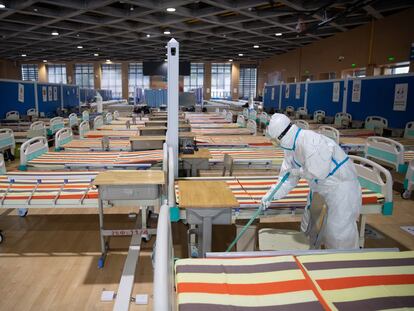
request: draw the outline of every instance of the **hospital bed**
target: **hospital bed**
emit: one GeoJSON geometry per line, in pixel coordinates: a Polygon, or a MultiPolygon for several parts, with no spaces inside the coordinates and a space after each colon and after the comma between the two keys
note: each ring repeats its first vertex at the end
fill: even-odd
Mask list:
{"type": "Polygon", "coordinates": [[[29,129],[25,131],[14,132],[14,135],[16,143],[22,143],[26,141],[28,139],[33,137],[42,136],[47,136],[47,128],[44,122],[42,121],[36,121],[32,123],[31,122],[29,129]]]}
{"type": "Polygon", "coordinates": [[[269,124],[270,120],[270,116],[265,112],[261,112],[258,117],[259,123],[259,128],[264,129],[266,129],[269,124]]]}
{"type": "Polygon", "coordinates": [[[2,128],[0,130],[0,152],[2,153],[7,152],[9,151],[13,159],[15,153],[16,143],[12,129],[2,128]]]}
{"type": "Polygon", "coordinates": [[[286,115],[289,116],[294,116],[295,114],[295,108],[292,106],[287,106],[285,110],[286,115]]]}
{"type": "Polygon", "coordinates": [[[119,131],[111,130],[92,130],[88,132],[86,132],[84,137],[87,138],[99,138],[106,137],[114,139],[129,139],[132,137],[140,135],[138,130],[123,130],[119,131]]]}
{"type": "Polygon", "coordinates": [[[195,139],[198,147],[223,147],[227,148],[232,147],[274,147],[274,146],[270,139],[266,137],[262,136],[244,135],[220,135],[216,136],[212,135],[209,136],[197,135],[195,139]]]}
{"type": "Polygon", "coordinates": [[[316,110],[315,112],[314,110],[313,117],[313,121],[317,123],[323,123],[324,120],[326,115],[325,111],[321,110],[316,110]]]}
{"type": "Polygon", "coordinates": [[[347,128],[351,126],[352,120],[352,115],[348,113],[343,112],[339,112],[335,114],[334,123],[335,125],[340,127],[343,128],[347,128]]]}
{"type": "Polygon", "coordinates": [[[300,107],[296,110],[295,115],[295,117],[298,119],[300,119],[308,115],[308,112],[306,108],[304,107],[300,107]]]}
{"type": "Polygon", "coordinates": [[[387,119],[384,118],[379,116],[368,116],[365,120],[365,128],[374,131],[376,135],[380,135],[380,137],[383,133],[384,129],[388,128],[388,123],[387,119]]]}
{"type": "Polygon", "coordinates": [[[204,136],[215,135],[213,136],[220,135],[256,135],[257,133],[257,126],[256,122],[252,120],[248,120],[245,128],[222,128],[218,129],[206,128],[194,128],[193,127],[192,132],[197,135],[204,136]]]}
{"type": "Polygon", "coordinates": [[[411,194],[414,189],[414,159],[412,159],[409,163],[407,168],[407,172],[404,179],[404,185],[403,183],[404,189],[404,190],[402,193],[402,198],[405,199],[409,199],[411,196],[411,194]]]}
{"type": "Polygon", "coordinates": [[[48,128],[47,129],[47,135],[53,135],[60,129],[64,127],[65,123],[64,119],[61,117],[55,117],[51,119],[50,119],[48,128]]]}
{"type": "Polygon", "coordinates": [[[53,170],[78,168],[83,169],[144,169],[149,168],[153,165],[162,161],[162,150],[143,151],[131,152],[49,152],[46,138],[42,137],[36,137],[27,141],[21,146],[20,155],[20,164],[19,169],[22,170],[46,169],[53,170]]]}
{"type": "Polygon", "coordinates": [[[311,129],[310,128],[310,126],[308,122],[304,120],[300,119],[294,121],[294,124],[300,128],[307,130],[311,129]]]}

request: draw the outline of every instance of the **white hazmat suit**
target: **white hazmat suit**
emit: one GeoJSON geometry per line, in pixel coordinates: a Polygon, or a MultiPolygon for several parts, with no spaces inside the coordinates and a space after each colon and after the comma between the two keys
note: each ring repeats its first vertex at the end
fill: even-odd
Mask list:
{"type": "Polygon", "coordinates": [[[274,185],[262,199],[262,207],[266,209],[270,201],[283,198],[296,186],[300,178],[304,178],[308,181],[311,192],[317,192],[323,197],[327,205],[326,223],[322,233],[322,242],[327,248],[342,249],[359,248],[357,226],[356,222],[359,215],[362,203],[361,190],[356,171],[351,159],[345,153],[334,141],[327,137],[310,130],[304,130],[291,123],[289,118],[282,114],[273,114],[268,129],[268,134],[279,143],[284,150],[284,159],[280,172],[279,181],[289,172],[289,176],[276,192],[272,193],[278,184],[274,185]]]}

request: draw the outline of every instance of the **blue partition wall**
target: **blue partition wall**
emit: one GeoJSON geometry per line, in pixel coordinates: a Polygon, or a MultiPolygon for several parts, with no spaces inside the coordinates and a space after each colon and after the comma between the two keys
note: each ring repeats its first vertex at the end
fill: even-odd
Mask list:
{"type": "Polygon", "coordinates": [[[16,110],[22,115],[26,115],[27,110],[31,108],[35,108],[34,84],[30,82],[21,82],[4,81],[0,81],[0,118],[5,118],[5,114],[9,111],[16,110]],[[19,82],[24,86],[24,101],[22,102],[18,101],[18,88],[19,82]]]}
{"type": "Polygon", "coordinates": [[[360,120],[364,120],[368,116],[381,116],[386,118],[389,123],[389,127],[400,128],[404,128],[407,122],[414,120],[414,75],[397,76],[399,75],[385,78],[365,78],[361,79],[361,93],[360,102],[352,102],[352,92],[353,80],[349,80],[348,89],[347,112],[353,116],[353,119],[360,120]],[[393,111],[394,101],[395,85],[401,83],[408,83],[408,94],[406,111],[393,111]]]}
{"type": "Polygon", "coordinates": [[[39,114],[43,113],[47,116],[53,116],[56,114],[57,110],[62,108],[61,95],[61,85],[57,84],[37,84],[37,94],[38,100],[39,114]],[[42,91],[45,86],[46,90],[46,100],[44,100],[42,91]],[[49,90],[51,90],[51,98],[49,95],[49,90]],[[55,89],[57,93],[57,96],[54,95],[55,89]]]}
{"type": "Polygon", "coordinates": [[[317,110],[321,110],[325,111],[327,116],[334,116],[338,112],[342,112],[343,101],[343,97],[344,81],[334,81],[308,82],[307,109],[309,114],[313,114],[313,112],[317,110]],[[339,101],[337,102],[333,102],[333,87],[335,82],[340,82],[339,101]]]}
{"type": "Polygon", "coordinates": [[[144,96],[146,104],[150,107],[155,107],[153,108],[159,107],[162,105],[166,106],[167,104],[167,90],[165,89],[151,90],[153,89],[145,89],[144,92],[144,96]]]}
{"type": "Polygon", "coordinates": [[[289,83],[291,84],[286,84],[282,86],[281,107],[284,110],[288,106],[292,106],[296,109],[304,106],[305,88],[305,83],[295,84],[297,83],[289,83]],[[296,98],[296,89],[299,84],[300,90],[300,96],[297,100],[296,98]],[[290,97],[286,98],[286,88],[289,87],[289,96],[290,97]]]}
{"type": "Polygon", "coordinates": [[[273,86],[266,86],[264,92],[263,102],[265,110],[268,111],[273,108],[276,111],[279,107],[279,101],[280,85],[275,85],[273,86]],[[274,97],[272,101],[272,98],[272,92],[274,92],[274,97]]]}
{"type": "Polygon", "coordinates": [[[80,95],[79,87],[78,86],[70,85],[64,85],[62,86],[63,90],[63,107],[68,109],[72,109],[76,107],[79,107],[80,95]]]}
{"type": "Polygon", "coordinates": [[[96,91],[93,89],[80,88],[80,101],[84,103],[88,103],[93,101],[96,95],[96,91]]]}

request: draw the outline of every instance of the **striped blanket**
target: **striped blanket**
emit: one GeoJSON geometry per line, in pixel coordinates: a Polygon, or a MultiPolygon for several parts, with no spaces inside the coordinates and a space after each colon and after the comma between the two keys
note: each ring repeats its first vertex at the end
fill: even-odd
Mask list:
{"type": "MultiPolygon", "coordinates": [[[[218,180],[226,182],[240,205],[240,208],[255,208],[259,207],[262,198],[267,192],[277,181],[277,177],[265,176],[249,176],[237,177],[231,176],[229,177],[222,177],[196,178],[199,180],[218,180]]],[[[269,207],[272,208],[304,208],[306,205],[309,192],[309,187],[307,181],[303,179],[301,179],[298,184],[285,198],[272,202],[269,207]]],[[[377,193],[363,187],[362,192],[362,205],[381,204],[384,200],[384,195],[377,193]]],[[[179,192],[178,183],[176,183],[176,193],[177,203],[179,203],[179,192]]]]}
{"type": "Polygon", "coordinates": [[[163,160],[163,150],[152,150],[150,151],[122,152],[85,152],[81,151],[77,152],[47,152],[32,160],[28,161],[28,166],[39,167],[63,167],[67,164],[81,164],[85,165],[90,164],[91,166],[108,165],[135,164],[154,164],[163,160]]]}
{"type": "Polygon", "coordinates": [[[239,125],[235,123],[192,123],[191,126],[192,129],[197,129],[201,128],[208,129],[206,128],[213,129],[232,128],[239,128],[239,125]]]}
{"type": "Polygon", "coordinates": [[[414,252],[384,252],[322,255],[306,256],[297,257],[325,301],[332,310],[375,310],[396,309],[401,310],[405,308],[414,309],[414,252]]]}
{"type": "Polygon", "coordinates": [[[278,257],[230,259],[182,259],[177,261],[175,266],[176,272],[176,284],[178,311],[208,311],[212,310],[229,311],[237,310],[244,311],[252,310],[269,311],[288,310],[303,311],[324,310],[313,289],[312,282],[306,278],[293,256],[282,256],[278,257]]]}
{"type": "Polygon", "coordinates": [[[247,128],[219,128],[215,129],[209,128],[192,128],[192,132],[196,134],[197,135],[247,135],[252,134],[250,130],[247,128]]]}
{"type": "Polygon", "coordinates": [[[229,136],[224,135],[214,136],[215,135],[208,136],[196,135],[196,141],[197,145],[201,147],[214,146],[237,146],[241,147],[245,146],[246,147],[265,146],[269,147],[273,146],[272,142],[267,138],[263,136],[243,135],[237,136],[239,135],[227,135],[229,136]]]}
{"type": "Polygon", "coordinates": [[[226,154],[230,155],[233,159],[235,161],[245,160],[250,161],[260,160],[260,162],[269,162],[273,165],[281,166],[284,157],[284,153],[282,149],[270,148],[209,148],[210,153],[212,157],[210,160],[211,163],[223,162],[224,156],[226,154]]]}
{"type": "Polygon", "coordinates": [[[123,130],[119,131],[111,130],[92,130],[88,132],[84,135],[88,138],[101,138],[105,136],[115,138],[123,138],[128,139],[131,137],[135,136],[139,136],[139,131],[137,130],[123,130]]]}
{"type": "Polygon", "coordinates": [[[230,258],[186,259],[178,260],[175,264],[178,311],[197,310],[201,311],[220,310],[226,311],[241,310],[285,310],[337,310],[344,311],[396,309],[406,310],[414,308],[414,252],[373,252],[311,255],[294,257],[290,256],[247,258],[230,258]]]}
{"type": "MultiPolygon", "coordinates": [[[[89,139],[85,139],[73,140],[68,143],[63,145],[62,147],[67,150],[72,149],[83,150],[98,149],[102,148],[101,139],[95,139],[91,138],[89,139]]],[[[112,138],[109,142],[109,146],[110,150],[128,151],[132,149],[131,148],[129,140],[113,139],[112,138]]]]}

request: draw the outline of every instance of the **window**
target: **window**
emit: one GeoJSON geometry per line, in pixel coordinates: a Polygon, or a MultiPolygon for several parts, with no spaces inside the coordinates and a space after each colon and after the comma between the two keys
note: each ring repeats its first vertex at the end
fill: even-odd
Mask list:
{"type": "Polygon", "coordinates": [[[405,74],[409,73],[409,64],[408,62],[406,63],[400,63],[388,68],[384,68],[384,75],[390,75],[405,74]]]}
{"type": "Polygon", "coordinates": [[[144,76],[143,73],[143,67],[142,63],[130,63],[128,69],[129,82],[128,89],[128,94],[129,98],[134,98],[135,94],[136,88],[149,89],[150,87],[150,77],[148,76],[144,76]]]}
{"type": "Polygon", "coordinates": [[[37,81],[38,79],[38,65],[36,64],[22,64],[21,68],[22,76],[22,80],[25,81],[37,81]]]}
{"type": "Polygon", "coordinates": [[[194,89],[201,87],[203,87],[204,77],[204,64],[202,63],[191,63],[191,72],[190,76],[184,76],[184,92],[187,92],[194,89]]]}
{"type": "Polygon", "coordinates": [[[211,72],[212,76],[211,77],[211,98],[227,98],[231,97],[231,64],[227,63],[213,63],[212,65],[211,72]]]}
{"type": "Polygon", "coordinates": [[[83,88],[93,89],[94,87],[94,68],[93,64],[75,64],[75,81],[76,85],[78,85],[83,88]]]}
{"type": "Polygon", "coordinates": [[[66,70],[66,65],[62,64],[52,64],[47,66],[48,72],[48,82],[51,83],[62,83],[66,84],[67,83],[66,70]]]}
{"type": "Polygon", "coordinates": [[[257,74],[257,68],[254,66],[241,66],[240,69],[239,90],[239,96],[243,98],[244,99],[248,99],[251,97],[256,97],[257,74]]]}
{"type": "Polygon", "coordinates": [[[122,98],[122,83],[121,64],[103,64],[102,67],[102,75],[101,88],[105,90],[111,90],[112,92],[112,97],[116,99],[117,98],[122,98]]]}

